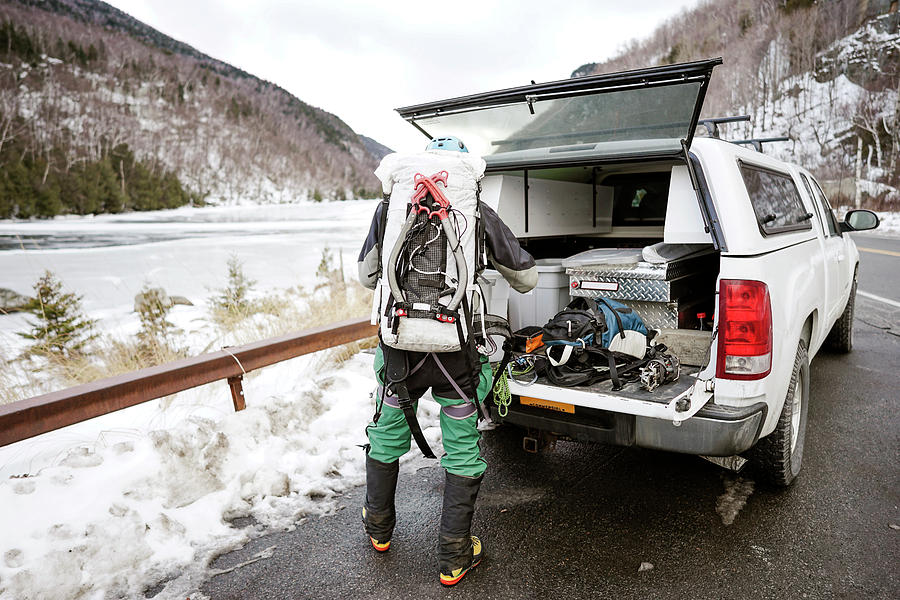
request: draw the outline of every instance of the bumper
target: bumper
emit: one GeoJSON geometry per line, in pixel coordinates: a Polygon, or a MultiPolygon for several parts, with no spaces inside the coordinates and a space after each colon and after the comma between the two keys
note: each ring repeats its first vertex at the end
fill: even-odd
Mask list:
{"type": "Polygon", "coordinates": [[[757,441],[766,413],[766,404],[758,403],[748,407],[731,407],[716,405],[710,402],[692,417],[683,421],[677,426],[668,420],[579,408],[575,414],[559,413],[520,405],[514,402],[505,418],[499,419],[493,409],[491,414],[502,422],[551,433],[579,442],[597,442],[617,445],[642,447],[682,453],[712,456],[730,456],[746,451],[757,441]]]}

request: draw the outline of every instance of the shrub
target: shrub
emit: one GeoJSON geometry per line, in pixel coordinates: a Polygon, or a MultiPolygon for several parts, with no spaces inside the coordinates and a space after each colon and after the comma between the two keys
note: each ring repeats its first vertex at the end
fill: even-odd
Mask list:
{"type": "Polygon", "coordinates": [[[96,322],[85,316],[81,305],[82,296],[63,292],[62,283],[52,272],[46,270],[44,274],[34,285],[35,296],[24,305],[23,310],[37,317],[35,321],[27,321],[32,331],[18,335],[34,342],[29,349],[31,353],[59,358],[69,358],[82,354],[86,345],[96,337],[92,330],[96,322]]]}
{"type": "Polygon", "coordinates": [[[172,337],[177,331],[173,323],[168,320],[168,315],[173,303],[161,288],[152,288],[145,284],[141,292],[142,300],[137,308],[141,324],[137,337],[139,350],[149,363],[156,364],[156,357],[179,353],[172,345],[172,337]]]}
{"type": "Polygon", "coordinates": [[[343,271],[343,258],[341,253],[339,256],[339,264],[334,266],[334,258],[332,250],[327,246],[323,250],[321,259],[316,271],[316,275],[318,282],[315,288],[316,291],[328,287],[331,293],[343,293],[345,286],[343,271]]]}
{"type": "Polygon", "coordinates": [[[250,295],[256,282],[245,275],[243,268],[243,264],[236,255],[231,255],[227,263],[228,275],[228,282],[226,287],[216,290],[216,294],[210,298],[210,304],[213,320],[219,324],[227,326],[245,318],[255,312],[251,302],[250,295]]]}

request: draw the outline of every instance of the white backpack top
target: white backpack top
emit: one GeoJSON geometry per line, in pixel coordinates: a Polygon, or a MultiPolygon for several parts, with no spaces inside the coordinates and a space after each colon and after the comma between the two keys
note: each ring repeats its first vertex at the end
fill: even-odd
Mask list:
{"type": "MultiPolygon", "coordinates": [[[[460,350],[461,345],[456,324],[443,322],[433,318],[399,318],[398,324],[393,322],[397,317],[390,313],[391,291],[388,281],[388,273],[397,267],[388,263],[394,247],[403,241],[398,239],[407,219],[407,208],[416,190],[416,175],[430,177],[443,171],[447,173],[446,186],[437,186],[449,202],[451,209],[448,221],[456,231],[467,268],[467,281],[458,283],[456,261],[448,242],[446,268],[444,280],[447,287],[465,286],[469,293],[468,303],[472,305],[471,292],[474,288],[477,242],[475,238],[478,213],[477,183],[483,176],[486,164],[480,156],[453,151],[430,150],[412,154],[393,153],[384,158],[375,173],[382,183],[384,192],[390,196],[382,244],[382,274],[373,305],[373,323],[381,322],[382,339],[387,345],[401,349],[425,352],[446,352],[460,350]]],[[[445,306],[450,302],[450,295],[439,300],[445,306]]],[[[468,325],[463,322],[463,328],[468,334],[468,325]]]]}

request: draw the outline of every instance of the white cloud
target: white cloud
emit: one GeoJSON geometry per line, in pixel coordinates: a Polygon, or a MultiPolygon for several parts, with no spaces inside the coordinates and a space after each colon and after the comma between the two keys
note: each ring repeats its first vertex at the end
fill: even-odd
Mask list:
{"type": "Polygon", "coordinates": [[[205,0],[186,2],[175,0],[112,0],[112,4],[167,34],[210,55],[284,87],[303,100],[337,114],[356,130],[396,149],[415,149],[425,140],[392,111],[395,107],[516,85],[567,78],[580,64],[606,59],[630,39],[648,36],[656,26],[698,0],[647,0],[633,7],[612,1],[577,0],[573,2],[460,0],[451,3],[402,1],[371,3],[358,0],[315,0],[296,2],[273,0],[205,0]]]}

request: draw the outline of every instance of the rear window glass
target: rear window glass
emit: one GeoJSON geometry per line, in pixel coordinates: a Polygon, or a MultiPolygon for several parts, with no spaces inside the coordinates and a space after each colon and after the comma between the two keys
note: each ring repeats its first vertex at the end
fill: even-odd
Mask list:
{"type": "Polygon", "coordinates": [[[804,208],[798,191],[792,178],[788,175],[741,163],[740,168],[761,232],[769,234],[800,230],[807,230],[812,228],[810,221],[812,215],[804,208]]]}
{"type": "Polygon", "coordinates": [[[670,173],[647,173],[610,176],[603,180],[602,185],[613,187],[613,203],[612,226],[649,226],[664,225],[668,198],[670,179],[670,173]]]}
{"type": "Polygon", "coordinates": [[[454,136],[463,140],[471,151],[484,155],[549,147],[619,141],[673,139],[677,148],[679,140],[687,137],[702,85],[698,82],[680,82],[676,84],[656,87],[638,86],[631,89],[599,89],[594,93],[584,93],[570,98],[553,93],[529,96],[534,101],[528,105],[524,99],[503,105],[479,107],[456,111],[451,110],[411,119],[414,123],[431,137],[454,136]]]}

